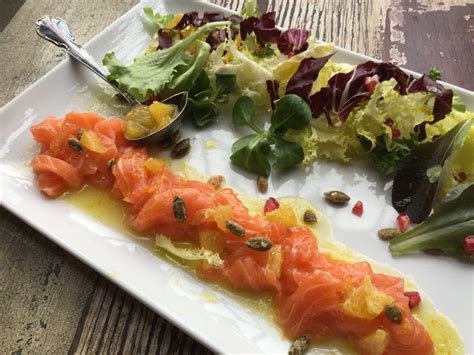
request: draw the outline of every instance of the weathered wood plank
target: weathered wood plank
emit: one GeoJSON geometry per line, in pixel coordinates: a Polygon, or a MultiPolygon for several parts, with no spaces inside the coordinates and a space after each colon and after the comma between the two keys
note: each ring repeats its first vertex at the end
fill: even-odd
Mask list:
{"type": "MultiPolygon", "coordinates": [[[[284,28],[295,27],[306,27],[313,36],[345,48],[377,58],[393,62],[416,71],[424,72],[433,66],[442,67],[445,81],[473,90],[474,83],[470,78],[474,77],[474,67],[470,63],[474,55],[474,1],[458,0],[449,0],[441,2],[435,2],[427,0],[372,0],[368,1],[314,0],[260,0],[261,11],[277,11],[277,23],[284,28]]],[[[231,0],[213,0],[214,3],[237,10],[241,8],[243,1],[231,0]]]]}
{"type": "Polygon", "coordinates": [[[138,0],[115,0],[97,1],[91,0],[83,1],[27,0],[1,33],[0,38],[0,67],[2,71],[0,90],[0,105],[4,105],[28,86],[46,73],[66,57],[64,51],[54,50],[51,44],[39,38],[35,33],[35,20],[46,14],[52,14],[66,19],[78,42],[83,44],[138,2],[138,0]]]}
{"type": "Polygon", "coordinates": [[[435,66],[441,68],[444,74],[443,80],[474,91],[474,67],[471,62],[474,57],[474,2],[467,3],[464,1],[454,0],[439,2],[427,1],[391,0],[392,5],[386,17],[386,24],[384,32],[383,58],[392,60],[396,63],[419,72],[426,72],[430,67],[435,66]]]}
{"type": "Polygon", "coordinates": [[[91,297],[91,301],[85,310],[77,331],[76,337],[70,349],[70,353],[81,354],[97,353],[144,354],[154,353],[167,354],[206,354],[210,352],[168,322],[105,279],[100,278],[96,284],[94,292],[91,297]]]}
{"type": "Polygon", "coordinates": [[[4,209],[0,208],[0,353],[60,353],[67,349],[75,334],[75,330],[89,295],[93,290],[94,280],[98,277],[96,273],[51,242],[4,209]]]}

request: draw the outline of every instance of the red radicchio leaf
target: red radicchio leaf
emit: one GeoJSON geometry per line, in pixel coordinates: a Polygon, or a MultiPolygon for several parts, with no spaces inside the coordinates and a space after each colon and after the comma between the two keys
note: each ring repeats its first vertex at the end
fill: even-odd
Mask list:
{"type": "Polygon", "coordinates": [[[241,16],[233,14],[234,15],[230,15],[227,19],[232,22],[236,24],[240,24],[243,20],[243,18],[241,16]]]}
{"type": "Polygon", "coordinates": [[[203,25],[207,23],[212,22],[224,21],[226,18],[223,13],[213,12],[204,12],[201,25],[203,25]]]}
{"type": "Polygon", "coordinates": [[[206,42],[210,45],[212,50],[215,50],[221,42],[222,43],[226,41],[227,35],[226,31],[223,29],[216,29],[218,30],[211,31],[208,35],[206,39],[206,42]]]}
{"type": "Polygon", "coordinates": [[[418,137],[420,141],[426,139],[426,125],[435,123],[444,118],[452,109],[452,104],[453,94],[452,90],[446,89],[441,85],[432,80],[429,76],[423,75],[422,77],[413,81],[408,88],[408,93],[425,92],[430,92],[435,94],[436,96],[435,102],[433,108],[433,112],[434,120],[430,122],[423,122],[414,128],[419,132],[418,137]]]}
{"type": "Polygon", "coordinates": [[[159,41],[158,50],[163,49],[171,47],[173,45],[173,41],[172,38],[176,31],[164,28],[162,28],[158,30],[158,43],[159,41]]]}
{"type": "Polygon", "coordinates": [[[279,98],[278,90],[279,88],[279,82],[276,80],[267,80],[266,83],[267,91],[270,97],[271,102],[271,106],[272,110],[275,110],[275,106],[274,101],[278,100],[279,98]]]}
{"type": "MultiPolygon", "coordinates": [[[[212,22],[223,21],[227,19],[222,13],[214,12],[204,12],[203,16],[204,17],[200,18],[198,12],[194,11],[185,13],[174,29],[178,30],[182,30],[188,26],[192,25],[196,27],[200,27],[208,23],[212,22]]],[[[239,16],[235,15],[231,15],[228,19],[234,22],[238,21],[239,16]]]]}
{"type": "Polygon", "coordinates": [[[276,43],[280,36],[281,32],[280,30],[276,28],[275,17],[276,12],[268,12],[270,13],[263,14],[260,18],[258,22],[255,27],[255,32],[257,40],[262,46],[268,43],[276,43]]]}
{"type": "Polygon", "coordinates": [[[254,17],[249,17],[245,19],[240,22],[240,32],[242,40],[245,40],[250,33],[255,32],[256,38],[260,45],[264,46],[267,43],[276,43],[280,37],[281,31],[276,28],[275,17],[275,12],[270,12],[262,15],[260,18],[254,17]]]}
{"type": "Polygon", "coordinates": [[[277,42],[277,46],[281,53],[289,55],[292,55],[300,53],[304,51],[308,48],[307,40],[309,36],[309,32],[304,29],[289,29],[282,33],[277,42]]]}
{"type": "Polygon", "coordinates": [[[309,100],[308,96],[309,96],[313,83],[317,78],[320,71],[330,58],[333,54],[327,56],[318,58],[307,58],[303,59],[299,65],[297,70],[293,76],[289,80],[286,90],[286,95],[290,94],[294,94],[299,96],[308,102],[309,100]]]}
{"type": "Polygon", "coordinates": [[[176,25],[173,29],[182,30],[191,24],[197,27],[201,26],[202,25],[202,21],[199,17],[198,12],[194,11],[190,12],[188,12],[184,14],[180,21],[176,25]]]}
{"type": "Polygon", "coordinates": [[[241,39],[244,40],[248,37],[247,36],[255,30],[255,27],[259,20],[258,18],[254,17],[248,17],[240,22],[240,31],[241,39]]]}
{"type": "Polygon", "coordinates": [[[309,98],[309,101],[313,116],[316,118],[324,114],[329,124],[332,124],[331,115],[337,115],[344,122],[354,107],[358,106],[362,101],[370,99],[373,89],[373,81],[382,82],[394,77],[397,82],[397,88],[402,94],[406,92],[409,77],[398,67],[390,63],[376,63],[368,60],[367,62],[360,64],[352,71],[348,73],[340,73],[335,75],[330,79],[327,87],[323,88],[309,98]]]}

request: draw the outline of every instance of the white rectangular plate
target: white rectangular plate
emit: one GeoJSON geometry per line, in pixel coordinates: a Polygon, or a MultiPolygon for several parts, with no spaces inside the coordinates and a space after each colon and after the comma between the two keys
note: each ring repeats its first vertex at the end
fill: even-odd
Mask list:
{"type": "MultiPolygon", "coordinates": [[[[78,103],[77,96],[86,85],[92,89],[98,85],[92,75],[68,59],[56,67],[0,110],[2,126],[0,143],[1,201],[12,212],[166,318],[215,351],[247,353],[253,352],[286,353],[290,344],[282,338],[276,325],[266,320],[224,293],[216,293],[213,287],[198,280],[187,272],[154,256],[151,249],[108,227],[63,201],[46,199],[39,191],[28,163],[37,149],[29,132],[29,127],[50,115],[62,116],[70,110],[87,110],[87,105],[78,103]],[[216,294],[217,302],[206,301],[205,294],[216,294]]],[[[471,266],[448,258],[419,255],[395,259],[391,257],[386,243],[377,239],[376,232],[379,228],[392,225],[396,214],[391,205],[389,185],[367,165],[355,164],[348,166],[326,162],[319,162],[310,167],[272,175],[268,196],[282,196],[295,195],[308,199],[332,219],[336,238],[350,247],[376,260],[392,266],[413,277],[424,292],[431,297],[436,306],[454,322],[465,339],[466,353],[473,353],[473,307],[474,273],[471,266]],[[355,217],[348,208],[335,210],[322,201],[322,192],[331,189],[344,190],[354,199],[364,201],[365,211],[363,218],[355,217]]],[[[144,30],[142,8],[150,5],[161,13],[173,13],[193,10],[204,11],[228,11],[216,6],[196,1],[177,0],[144,1],[126,13],[85,46],[95,58],[101,59],[105,53],[112,50],[126,62],[144,51],[150,40],[150,34],[144,30]]],[[[230,119],[224,115],[213,129],[196,131],[191,127],[185,127],[184,135],[193,136],[193,148],[186,160],[203,173],[224,175],[229,186],[246,193],[257,194],[254,177],[233,169],[228,159],[231,144],[237,135],[228,124],[230,119]],[[218,149],[204,150],[204,143],[210,139],[216,140],[218,149]]],[[[339,48],[334,60],[356,64],[370,58],[339,48]]],[[[456,87],[470,109],[474,110],[474,93],[456,87]]]]}

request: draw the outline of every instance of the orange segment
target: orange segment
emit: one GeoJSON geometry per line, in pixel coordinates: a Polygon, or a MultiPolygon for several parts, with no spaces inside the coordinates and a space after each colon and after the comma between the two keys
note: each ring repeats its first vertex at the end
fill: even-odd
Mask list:
{"type": "Polygon", "coordinates": [[[283,205],[278,208],[266,214],[265,216],[268,221],[275,222],[282,222],[285,226],[290,227],[295,226],[298,222],[298,221],[293,209],[289,206],[287,205],[283,205]]]}
{"type": "Polygon", "coordinates": [[[93,131],[85,131],[82,135],[80,141],[80,142],[82,146],[90,151],[100,154],[104,154],[107,150],[106,148],[97,134],[93,131]]]}

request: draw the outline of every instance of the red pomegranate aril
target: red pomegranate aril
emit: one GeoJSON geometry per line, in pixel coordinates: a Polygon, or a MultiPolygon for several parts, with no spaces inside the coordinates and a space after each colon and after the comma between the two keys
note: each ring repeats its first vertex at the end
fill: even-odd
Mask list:
{"type": "Polygon", "coordinates": [[[264,207],[264,213],[266,214],[274,210],[279,208],[280,204],[279,203],[275,198],[271,197],[266,200],[264,207]]]}
{"type": "Polygon", "coordinates": [[[467,177],[466,173],[462,172],[457,173],[459,174],[454,175],[454,179],[459,183],[460,183],[464,182],[467,178],[467,177]]]}
{"type": "Polygon", "coordinates": [[[465,237],[463,242],[463,246],[464,252],[468,255],[473,255],[474,253],[474,235],[470,235],[466,237],[465,237]]]}
{"type": "Polygon", "coordinates": [[[375,90],[376,85],[379,83],[379,79],[378,75],[375,75],[371,77],[367,77],[364,79],[364,83],[367,89],[370,93],[373,93],[375,90]]]}
{"type": "Polygon", "coordinates": [[[357,201],[354,205],[352,209],[352,213],[357,216],[361,217],[364,211],[363,206],[363,205],[362,201],[357,201]]]}
{"type": "Polygon", "coordinates": [[[421,297],[418,291],[407,291],[403,293],[407,296],[409,300],[408,303],[410,309],[415,307],[419,305],[421,302],[421,297]]]}
{"type": "Polygon", "coordinates": [[[410,219],[407,215],[403,214],[401,214],[397,216],[397,222],[399,226],[399,228],[401,232],[405,232],[411,223],[410,219]]]}
{"type": "Polygon", "coordinates": [[[390,127],[392,127],[394,123],[394,121],[390,118],[386,119],[386,121],[385,119],[384,124],[390,127]]]}
{"type": "Polygon", "coordinates": [[[398,129],[394,128],[392,128],[392,136],[393,138],[397,138],[400,137],[401,133],[398,129]]]}

